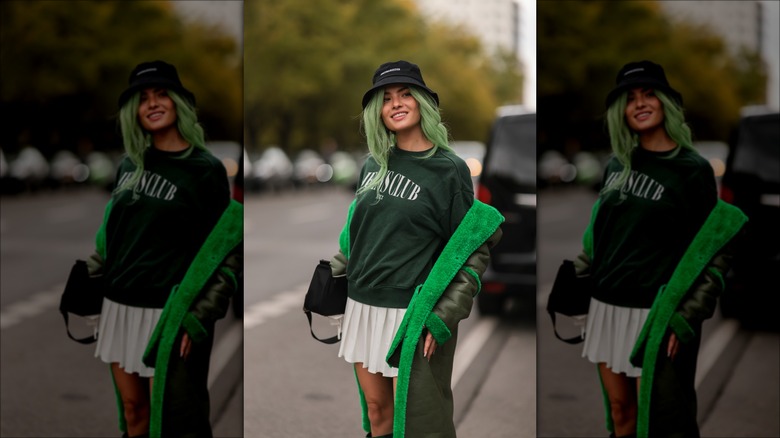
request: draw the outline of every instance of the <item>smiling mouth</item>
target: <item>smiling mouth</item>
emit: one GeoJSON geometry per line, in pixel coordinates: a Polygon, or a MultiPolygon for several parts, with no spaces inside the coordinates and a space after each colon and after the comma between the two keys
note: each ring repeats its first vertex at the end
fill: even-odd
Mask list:
{"type": "Polygon", "coordinates": [[[395,120],[399,120],[404,118],[408,113],[406,112],[400,112],[402,113],[397,113],[391,116],[392,119],[395,120]]]}
{"type": "Polygon", "coordinates": [[[641,121],[645,120],[649,118],[651,114],[650,112],[640,112],[642,113],[638,113],[635,117],[636,119],[641,121]]]}
{"type": "Polygon", "coordinates": [[[148,115],[147,118],[154,121],[158,120],[163,117],[163,113],[161,112],[156,112],[148,115]]]}

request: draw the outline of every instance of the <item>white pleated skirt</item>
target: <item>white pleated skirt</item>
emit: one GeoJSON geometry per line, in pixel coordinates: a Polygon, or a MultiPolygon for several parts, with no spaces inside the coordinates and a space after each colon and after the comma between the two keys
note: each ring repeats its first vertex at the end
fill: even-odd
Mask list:
{"type": "Polygon", "coordinates": [[[586,334],[583,348],[582,357],[586,358],[593,363],[603,363],[615,373],[623,373],[630,377],[641,377],[641,369],[630,364],[630,356],[643,325],[647,319],[650,309],[622,307],[608,304],[592,298],[590,303],[586,326],[586,334]]]}
{"type": "Polygon", "coordinates": [[[98,337],[95,356],[107,364],[116,362],[128,373],[136,373],[142,377],[154,377],[154,368],[147,367],[141,360],[156,325],[160,318],[163,309],[135,307],[114,302],[104,298],[99,324],[98,337]]]}
{"type": "Polygon", "coordinates": [[[404,316],[406,309],[377,307],[364,304],[348,298],[343,320],[342,333],[338,357],[343,357],[348,363],[361,363],[370,373],[381,374],[385,377],[396,377],[399,370],[387,364],[386,359],[387,354],[404,316]]]}

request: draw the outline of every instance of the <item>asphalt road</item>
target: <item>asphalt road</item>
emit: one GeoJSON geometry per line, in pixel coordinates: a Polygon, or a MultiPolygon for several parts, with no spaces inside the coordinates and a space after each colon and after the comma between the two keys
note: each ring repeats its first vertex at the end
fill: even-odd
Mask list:
{"type": "MultiPolygon", "coordinates": [[[[101,221],[109,193],[95,189],[81,189],[0,198],[0,355],[2,362],[0,369],[0,437],[104,437],[119,436],[116,398],[108,366],[93,357],[95,344],[81,345],[67,338],[63,319],[58,310],[59,300],[70,269],[75,259],[87,257],[94,250],[94,235],[101,221]]],[[[218,322],[210,380],[216,388],[212,395],[213,420],[217,416],[235,387],[235,381],[218,379],[223,370],[237,368],[232,353],[240,343],[241,329],[237,339],[230,328],[241,323],[231,316],[218,322]]],[[[71,318],[72,333],[79,338],[91,332],[79,317],[71,318]]]]}
{"type": "MultiPolygon", "coordinates": [[[[595,366],[581,357],[582,345],[565,344],[554,337],[552,323],[544,308],[556,271],[562,259],[575,257],[581,250],[581,236],[589,220],[590,209],[597,193],[586,189],[568,187],[543,190],[538,197],[539,266],[537,342],[538,346],[538,373],[537,424],[539,437],[592,437],[607,436],[600,384],[595,366]]],[[[780,406],[780,335],[743,329],[735,320],[721,318],[717,310],[714,317],[704,323],[697,370],[698,417],[703,437],[755,437],[780,436],[780,421],[777,416],[780,406]]],[[[559,331],[564,337],[576,335],[579,331],[571,319],[563,317],[558,320],[559,331]]]]}
{"type": "MultiPolygon", "coordinates": [[[[338,234],[345,220],[351,193],[337,189],[324,189],[284,196],[265,195],[245,197],[245,249],[246,293],[244,369],[244,435],[254,437],[363,436],[358,394],[352,367],[337,356],[338,346],[319,343],[311,337],[307,320],[301,309],[305,291],[319,258],[330,258],[338,249],[338,234]]],[[[505,318],[482,318],[475,307],[470,317],[461,323],[454,389],[456,423],[460,437],[535,437],[535,349],[534,320],[522,317],[522,312],[510,312],[505,318]]],[[[315,316],[314,330],[321,337],[336,333],[325,318],[315,316]]]]}

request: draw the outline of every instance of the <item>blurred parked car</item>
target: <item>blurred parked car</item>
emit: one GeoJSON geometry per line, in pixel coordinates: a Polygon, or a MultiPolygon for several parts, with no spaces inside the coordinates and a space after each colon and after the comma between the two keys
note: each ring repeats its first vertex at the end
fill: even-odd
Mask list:
{"type": "Polygon", "coordinates": [[[722,179],[725,172],[726,162],[729,150],[729,147],[727,143],[716,141],[696,141],[693,145],[696,150],[709,162],[713,169],[719,193],[722,179]]]}
{"type": "Polygon", "coordinates": [[[775,311],[772,284],[777,284],[777,274],[780,270],[780,166],[780,111],[746,107],[732,139],[720,190],[720,198],[740,208],[749,218],[742,241],[733,260],[732,269],[726,280],[727,287],[720,301],[722,315],[726,317],[735,317],[745,325],[766,326],[775,330],[780,329],[780,323],[775,311]]]}
{"type": "Polygon", "coordinates": [[[477,184],[483,169],[483,163],[486,147],[484,143],[477,141],[452,141],[450,146],[456,154],[465,161],[469,168],[472,178],[473,188],[476,195],[477,184]]]}
{"type": "Polygon", "coordinates": [[[32,146],[25,146],[19,153],[14,160],[9,163],[9,176],[15,181],[14,185],[19,185],[25,189],[32,190],[40,189],[49,183],[50,166],[48,162],[41,152],[36,148],[32,146]]]}
{"type": "Polygon", "coordinates": [[[303,149],[297,154],[293,164],[293,182],[298,187],[306,187],[316,185],[324,179],[329,180],[332,175],[323,174],[322,165],[326,164],[320,154],[313,150],[309,149],[303,149]]]}
{"type": "Polygon", "coordinates": [[[477,199],[497,208],[506,219],[502,226],[503,238],[491,251],[491,261],[482,279],[482,290],[477,299],[478,308],[482,314],[496,314],[502,312],[507,296],[514,295],[535,304],[536,287],[536,113],[527,111],[522,106],[508,106],[499,108],[486,149],[484,163],[477,190],[477,199]]]}
{"type": "Polygon", "coordinates": [[[337,185],[348,187],[352,189],[356,188],[358,176],[360,170],[357,162],[353,156],[347,152],[341,151],[335,151],[329,158],[329,164],[332,169],[332,182],[337,185]]]}
{"type": "Polygon", "coordinates": [[[88,166],[81,161],[74,153],[69,150],[59,150],[52,158],[50,164],[50,177],[55,187],[66,187],[71,185],[86,182],[90,174],[88,166]]]}
{"type": "Polygon", "coordinates": [[[113,189],[115,175],[117,168],[115,161],[107,153],[100,151],[91,151],[86,158],[86,165],[88,169],[88,179],[91,184],[109,191],[113,189]]]}
{"type": "Polygon", "coordinates": [[[239,143],[231,141],[211,141],[206,143],[206,148],[216,157],[222,162],[226,169],[231,191],[232,192],[236,176],[239,171],[239,162],[243,155],[243,148],[239,143]]]}
{"type": "Polygon", "coordinates": [[[251,186],[254,191],[263,190],[276,192],[292,187],[293,165],[287,154],[280,148],[276,146],[270,146],[264,150],[258,159],[251,164],[251,186]]]}

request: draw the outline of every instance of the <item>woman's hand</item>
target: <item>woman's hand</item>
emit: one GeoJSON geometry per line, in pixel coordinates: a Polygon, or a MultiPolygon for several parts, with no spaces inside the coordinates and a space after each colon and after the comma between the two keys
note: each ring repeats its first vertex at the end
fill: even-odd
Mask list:
{"type": "Polygon", "coordinates": [[[679,341],[674,333],[672,331],[669,338],[667,348],[667,355],[672,361],[677,354],[679,347],[679,341]]]}
{"type": "Polygon", "coordinates": [[[191,340],[186,332],[185,332],[182,337],[180,348],[180,356],[181,358],[186,360],[190,352],[191,346],[191,340]]]}
{"type": "Polygon", "coordinates": [[[432,355],[435,351],[437,347],[437,344],[433,336],[430,332],[426,330],[424,345],[423,354],[429,361],[432,355]]]}

